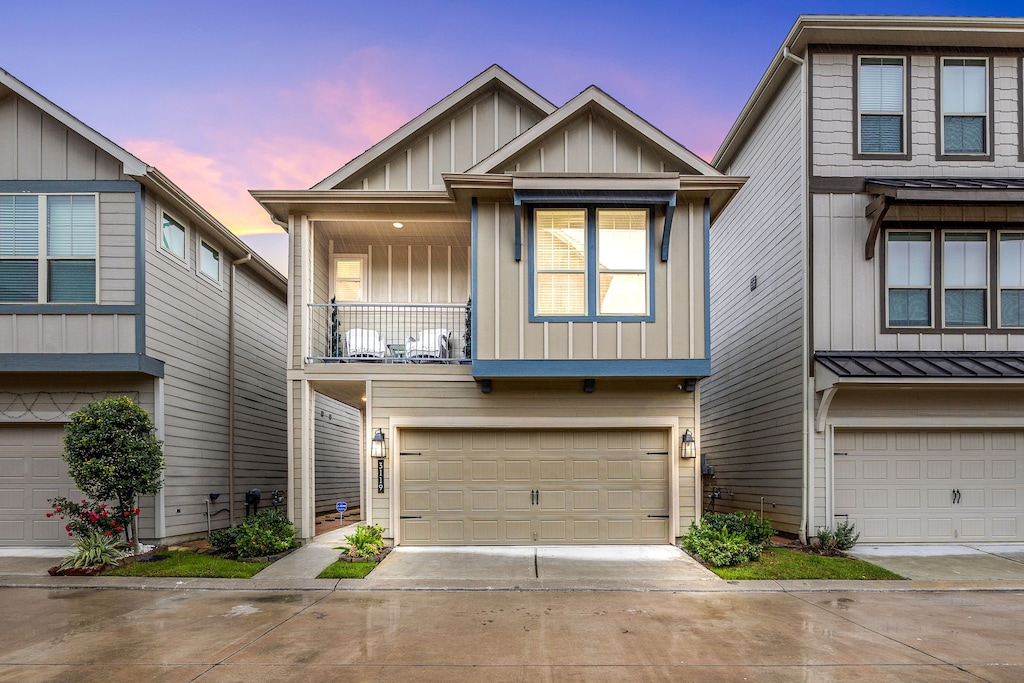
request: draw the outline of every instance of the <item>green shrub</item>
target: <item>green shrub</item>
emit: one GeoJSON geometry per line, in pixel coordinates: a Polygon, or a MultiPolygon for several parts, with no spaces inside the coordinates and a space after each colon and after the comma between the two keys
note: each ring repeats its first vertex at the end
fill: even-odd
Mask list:
{"type": "Polygon", "coordinates": [[[207,539],[216,552],[223,554],[234,552],[236,548],[241,531],[240,527],[233,527],[210,531],[207,539]]]}
{"type": "Polygon", "coordinates": [[[295,532],[292,523],[280,510],[274,509],[261,511],[245,519],[239,527],[236,542],[239,557],[256,557],[275,554],[292,548],[295,544],[294,536],[295,532]]]}
{"type": "Polygon", "coordinates": [[[103,565],[113,565],[124,556],[124,552],[120,549],[117,537],[92,530],[84,534],[76,537],[74,545],[75,551],[63,560],[59,566],[62,569],[74,568],[78,569],[99,567],[103,565]]]}
{"type": "Polygon", "coordinates": [[[702,518],[701,523],[714,530],[726,529],[732,533],[741,535],[751,543],[764,546],[769,543],[774,534],[770,520],[760,518],[758,514],[752,511],[746,512],[722,513],[709,513],[702,518]]]}
{"type": "Polygon", "coordinates": [[[352,557],[363,558],[373,558],[384,550],[383,529],[379,524],[372,525],[359,525],[354,533],[345,537],[348,544],[346,548],[347,554],[352,557]]]}
{"type": "Polygon", "coordinates": [[[716,529],[691,523],[690,532],[684,540],[683,544],[685,549],[705,562],[715,567],[732,566],[760,558],[763,546],[751,543],[741,534],[732,532],[725,528],[716,529]]]}
{"type": "Polygon", "coordinates": [[[855,531],[855,524],[850,522],[842,522],[834,529],[827,527],[821,527],[817,530],[815,547],[821,554],[832,555],[839,551],[843,551],[851,549],[858,542],[860,534],[855,531]]]}

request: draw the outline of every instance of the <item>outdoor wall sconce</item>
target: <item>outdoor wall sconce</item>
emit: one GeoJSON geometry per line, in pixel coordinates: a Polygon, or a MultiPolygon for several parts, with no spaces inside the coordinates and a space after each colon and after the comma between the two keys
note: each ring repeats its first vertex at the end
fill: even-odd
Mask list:
{"type": "Polygon", "coordinates": [[[370,446],[370,453],[371,459],[379,459],[387,457],[387,445],[385,436],[381,428],[378,428],[375,434],[373,435],[370,446]]]}
{"type": "Polygon", "coordinates": [[[695,440],[694,436],[690,429],[686,429],[681,439],[681,458],[695,458],[696,455],[695,440]]]}
{"type": "Polygon", "coordinates": [[[489,394],[492,390],[492,383],[490,379],[481,380],[480,385],[481,392],[484,394],[489,394]]]}
{"type": "Polygon", "coordinates": [[[595,379],[589,378],[585,378],[583,385],[583,391],[586,393],[593,393],[595,390],[595,379]]]}

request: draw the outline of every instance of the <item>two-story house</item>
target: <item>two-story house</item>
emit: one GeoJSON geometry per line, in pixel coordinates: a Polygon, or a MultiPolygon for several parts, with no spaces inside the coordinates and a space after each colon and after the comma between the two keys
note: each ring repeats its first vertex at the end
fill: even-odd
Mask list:
{"type": "Polygon", "coordinates": [[[165,447],[166,465],[163,492],[142,504],[141,533],[146,539],[168,540],[204,535],[209,527],[224,527],[244,514],[245,494],[251,487],[266,491],[260,507],[268,506],[270,490],[285,488],[285,282],[284,278],[158,170],[144,163],[4,71],[0,71],[0,545],[43,546],[70,543],[59,519],[46,517],[50,497],[75,495],[62,458],[63,425],[72,413],[91,400],[125,394],[149,410],[165,447]]]}
{"type": "Polygon", "coordinates": [[[1022,137],[1024,20],[924,17],[806,16],[798,19],[715,156],[713,164],[725,173],[751,177],[715,225],[711,236],[713,376],[703,391],[704,446],[722,508],[763,509],[781,529],[806,535],[844,521],[854,522],[863,542],[1024,541],[1024,141],[1022,137]]]}
{"type": "Polygon", "coordinates": [[[324,394],[363,411],[364,514],[398,544],[672,543],[698,511],[699,380],[710,373],[707,249],[709,225],[743,181],[725,176],[594,86],[558,108],[500,68],[494,65],[310,189],[253,191],[254,196],[289,234],[289,509],[303,537],[310,537],[315,491],[315,398],[324,394]]]}

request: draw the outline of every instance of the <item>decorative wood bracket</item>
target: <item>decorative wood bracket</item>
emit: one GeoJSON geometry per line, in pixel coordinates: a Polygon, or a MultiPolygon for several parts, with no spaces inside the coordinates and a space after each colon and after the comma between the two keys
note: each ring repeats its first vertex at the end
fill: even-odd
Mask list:
{"type": "Polygon", "coordinates": [[[873,259],[876,249],[876,244],[882,223],[891,204],[891,198],[885,195],[879,195],[866,207],[865,216],[872,221],[868,236],[865,245],[865,259],[869,260],[873,259]]]}

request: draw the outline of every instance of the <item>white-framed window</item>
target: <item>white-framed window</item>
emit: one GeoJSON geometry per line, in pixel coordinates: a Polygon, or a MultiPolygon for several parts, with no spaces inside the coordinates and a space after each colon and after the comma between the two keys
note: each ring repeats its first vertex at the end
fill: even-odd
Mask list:
{"type": "Polygon", "coordinates": [[[886,237],[886,257],[887,319],[889,327],[930,327],[932,323],[932,282],[933,278],[932,235],[931,231],[890,231],[886,237]]]}
{"type": "Polygon", "coordinates": [[[0,194],[0,303],[44,302],[49,303],[93,303],[97,301],[97,250],[98,210],[96,194],[0,194]]]}
{"type": "Polygon", "coordinates": [[[536,208],[533,212],[532,235],[532,308],[534,317],[550,319],[648,318],[651,308],[650,276],[652,265],[650,209],[646,207],[608,208],[590,206],[565,208],[536,208]]]}
{"type": "Polygon", "coordinates": [[[905,60],[901,57],[860,57],[858,79],[859,131],[859,152],[863,154],[900,154],[905,152],[905,60]]]}
{"type": "Polygon", "coordinates": [[[1000,232],[999,237],[998,257],[999,309],[999,327],[1024,327],[1024,232],[1000,232]]]}
{"type": "Polygon", "coordinates": [[[173,256],[183,263],[187,262],[186,250],[187,232],[184,222],[179,220],[164,210],[159,210],[159,232],[158,236],[160,248],[163,252],[173,256]]]}
{"type": "Polygon", "coordinates": [[[221,252],[205,240],[200,240],[199,247],[198,272],[208,278],[218,283],[221,281],[221,252]]]}
{"type": "Polygon", "coordinates": [[[942,149],[944,154],[987,154],[988,122],[988,64],[986,59],[974,58],[943,58],[941,71],[942,113],[942,149]]]}
{"type": "Polygon", "coordinates": [[[988,308],[988,241],[986,232],[959,232],[945,231],[943,235],[942,269],[943,277],[943,322],[946,327],[982,327],[988,324],[986,312],[988,308]]]}
{"type": "Polygon", "coordinates": [[[366,300],[366,255],[347,254],[333,256],[333,270],[334,274],[332,299],[339,303],[358,303],[366,300]]]}

